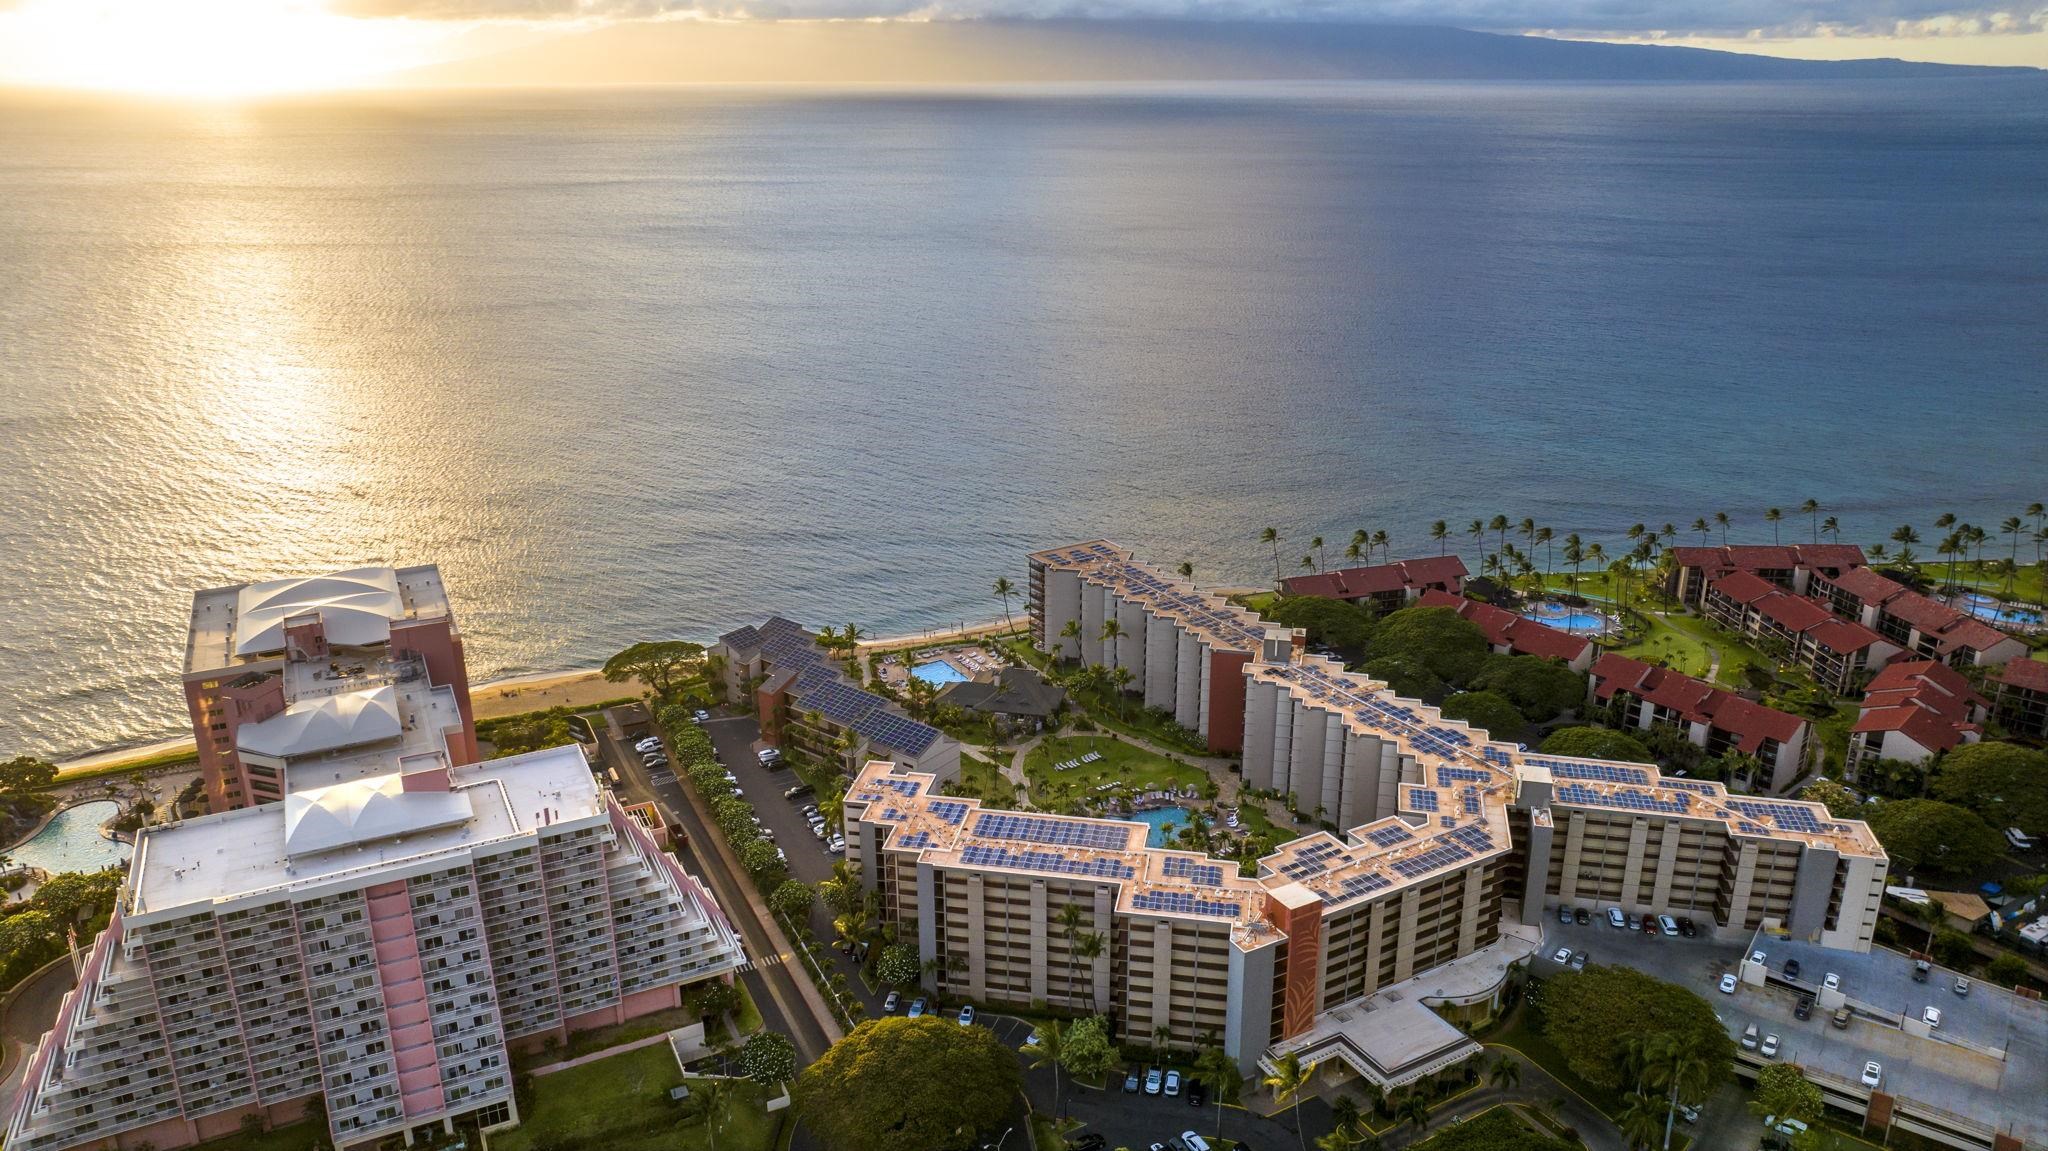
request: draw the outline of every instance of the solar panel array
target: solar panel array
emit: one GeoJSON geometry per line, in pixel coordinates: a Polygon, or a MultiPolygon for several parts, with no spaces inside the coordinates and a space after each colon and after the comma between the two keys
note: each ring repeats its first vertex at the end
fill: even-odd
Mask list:
{"type": "Polygon", "coordinates": [[[1489,832],[1483,825],[1473,824],[1460,829],[1445,838],[1477,852],[1490,851],[1494,844],[1489,832]]]}
{"type": "Polygon", "coordinates": [[[1798,805],[1732,799],[1728,804],[1741,814],[1759,822],[1768,821],[1781,830],[1802,833],[1818,834],[1827,830],[1811,810],[1798,805]]]}
{"type": "Polygon", "coordinates": [[[952,825],[958,826],[963,820],[969,809],[967,804],[951,801],[935,801],[927,804],[927,810],[933,815],[952,825]]]}
{"type": "Polygon", "coordinates": [[[926,831],[917,831],[892,840],[892,845],[897,848],[910,849],[917,849],[931,846],[933,841],[930,833],[926,831]]]}
{"type": "Polygon", "coordinates": [[[1481,802],[1479,790],[1476,786],[1468,786],[1461,791],[1461,800],[1464,811],[1468,814],[1477,815],[1481,810],[1481,802]]]}
{"type": "Polygon", "coordinates": [[[1621,788],[1610,794],[1599,792],[1581,784],[1561,784],[1557,790],[1557,800],[1564,804],[1615,808],[1625,810],[1675,814],[1684,814],[1690,810],[1692,794],[1682,792],[1670,798],[1661,798],[1656,793],[1645,789],[1621,788]]]}
{"type": "Polygon", "coordinates": [[[1365,837],[1368,841],[1381,848],[1387,848],[1414,838],[1412,832],[1406,827],[1397,823],[1368,832],[1365,837]]]}
{"type": "Polygon", "coordinates": [[[1435,792],[1424,788],[1409,787],[1410,808],[1415,811],[1432,813],[1438,811],[1438,798],[1435,792]]]}
{"type": "Polygon", "coordinates": [[[936,742],[940,734],[936,729],[922,723],[885,711],[876,711],[853,724],[855,731],[873,742],[913,755],[921,754],[936,742]]]}
{"type": "Polygon", "coordinates": [[[1349,877],[1340,884],[1339,900],[1346,900],[1392,886],[1392,881],[1376,872],[1349,877]]]}
{"type": "Polygon", "coordinates": [[[885,809],[882,815],[883,820],[899,822],[906,821],[910,818],[909,813],[892,806],[885,809]]]}
{"type": "Polygon", "coordinates": [[[1207,899],[1183,891],[1149,891],[1133,896],[1132,905],[1135,910],[1204,915],[1235,919],[1241,911],[1239,903],[1207,899]]]}
{"type": "Polygon", "coordinates": [[[1670,789],[1681,790],[1711,797],[1717,795],[1719,790],[1716,785],[1708,782],[1680,779],[1664,778],[1660,780],[1659,786],[1670,789]]]}
{"type": "Polygon", "coordinates": [[[1187,879],[1195,883],[1218,886],[1223,884],[1223,870],[1219,865],[1201,864],[1184,857],[1174,856],[1166,859],[1162,865],[1162,873],[1167,876],[1187,879]]]}
{"type": "Polygon", "coordinates": [[[1531,765],[1547,767],[1555,777],[1577,779],[1616,784],[1649,785],[1649,774],[1646,769],[1616,765],[1593,763],[1584,763],[1556,760],[1532,760],[1531,765]]]}
{"type": "Polygon", "coordinates": [[[1458,822],[1457,817],[1450,815],[1444,815],[1439,818],[1440,826],[1448,828],[1457,826],[1458,822]]]}
{"type": "Polygon", "coordinates": [[[1492,773],[1481,769],[1439,766],[1436,772],[1439,787],[1450,787],[1459,782],[1482,783],[1491,782],[1494,777],[1492,773]]]}
{"type": "Polygon", "coordinates": [[[870,786],[893,791],[905,798],[915,798],[921,792],[921,785],[918,781],[901,777],[881,776],[870,781],[870,786]]]}
{"type": "Polygon", "coordinates": [[[1258,652],[1264,638],[1263,625],[1252,623],[1234,609],[1217,607],[1208,597],[1177,581],[1166,579],[1133,560],[1102,564],[1092,572],[1099,580],[1122,585],[1137,592],[1150,605],[1183,621],[1209,631],[1224,643],[1246,651],[1258,652]]]}
{"type": "Polygon", "coordinates": [[[992,813],[983,813],[972,828],[975,835],[989,838],[1017,840],[1063,846],[1074,846],[1123,851],[1128,844],[1129,832],[1124,826],[1066,821],[1027,816],[992,813]]]}
{"type": "Polygon", "coordinates": [[[1738,823],[1738,829],[1744,833],[1763,836],[1771,834],[1770,829],[1756,823],[1744,820],[1738,823]]]}
{"type": "Polygon", "coordinates": [[[1511,768],[1513,764],[1512,756],[1504,750],[1489,745],[1482,749],[1482,756],[1486,761],[1503,768],[1511,768]]]}
{"type": "Polygon", "coordinates": [[[1405,878],[1413,878],[1473,857],[1473,852],[1458,843],[1450,842],[1451,837],[1440,840],[1418,855],[1393,862],[1392,869],[1405,878]]]}
{"type": "Polygon", "coordinates": [[[969,865],[1003,867],[1105,879],[1130,879],[1135,877],[1134,869],[1117,858],[1071,858],[1056,853],[1025,849],[1018,851],[976,844],[963,849],[962,860],[969,865]]]}

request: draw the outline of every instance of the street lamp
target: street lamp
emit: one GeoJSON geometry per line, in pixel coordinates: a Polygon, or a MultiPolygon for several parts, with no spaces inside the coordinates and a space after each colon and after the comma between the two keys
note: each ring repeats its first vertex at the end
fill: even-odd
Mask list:
{"type": "Polygon", "coordinates": [[[1003,1144],[1011,1133],[1015,1130],[1014,1126],[1005,1131],[996,1144],[992,1145],[987,1144],[983,1144],[983,1151],[1001,1151],[1003,1144]]]}

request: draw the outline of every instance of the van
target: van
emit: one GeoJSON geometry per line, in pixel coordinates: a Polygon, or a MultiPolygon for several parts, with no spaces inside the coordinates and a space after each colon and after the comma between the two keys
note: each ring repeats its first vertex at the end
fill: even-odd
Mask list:
{"type": "Polygon", "coordinates": [[[2005,830],[2005,836],[2013,848],[2020,851],[2032,851],[2036,845],[2035,841],[2019,828],[2013,827],[2005,830]]]}
{"type": "Polygon", "coordinates": [[[1624,928],[1626,924],[1626,915],[1617,907],[1611,907],[1607,914],[1611,926],[1615,928],[1624,928]]]}
{"type": "Polygon", "coordinates": [[[1180,1139],[1181,1144],[1189,1151],[1211,1151],[1210,1145],[1203,1136],[1191,1130],[1182,1132],[1180,1139]]]}
{"type": "Polygon", "coordinates": [[[1758,1047],[1759,1039],[1759,1029],[1755,1023],[1747,1026],[1740,1039],[1740,1046],[1746,1050],[1753,1050],[1758,1047]]]}
{"type": "Polygon", "coordinates": [[[1667,914],[1658,916],[1657,922],[1664,936],[1675,937],[1679,935],[1679,929],[1675,919],[1667,914]]]}

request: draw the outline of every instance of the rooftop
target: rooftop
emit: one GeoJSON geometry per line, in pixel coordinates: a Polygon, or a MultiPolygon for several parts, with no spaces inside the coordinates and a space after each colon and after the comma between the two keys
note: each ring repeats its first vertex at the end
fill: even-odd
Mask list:
{"type": "Polygon", "coordinates": [[[1720,578],[1711,584],[1717,592],[1750,607],[1790,632],[1807,635],[1830,650],[1839,653],[1855,652],[1881,642],[1883,637],[1859,624],[1840,619],[1813,601],[1794,594],[1747,571],[1734,571],[1720,578]]]}
{"type": "Polygon", "coordinates": [[[747,625],[722,635],[717,642],[741,662],[760,658],[772,671],[759,690],[770,693],[788,691],[797,710],[814,712],[883,748],[914,757],[922,754],[946,737],[937,729],[908,717],[888,699],[850,684],[812,632],[785,617],[773,616],[758,627],[747,625]]]}
{"type": "Polygon", "coordinates": [[[1753,754],[1767,738],[1784,744],[1797,736],[1807,721],[1795,715],[1772,709],[1678,672],[1609,652],[1598,657],[1591,669],[1597,699],[1608,700],[1618,691],[1626,691],[1660,707],[1668,708],[1692,722],[1704,723],[1735,736],[1738,750],[1753,754]]]}
{"type": "Polygon", "coordinates": [[[1883,669],[1869,684],[1852,732],[1899,731],[1928,751],[1948,750],[1963,741],[1965,734],[1979,730],[1971,715],[1974,708],[1985,706],[1983,698],[1971,689],[1966,678],[1950,667],[1934,660],[1896,662],[1883,669]]]}
{"type": "Polygon", "coordinates": [[[1352,567],[1281,580],[1281,589],[1285,594],[1347,599],[1462,581],[1468,573],[1460,557],[1453,555],[1406,560],[1380,565],[1352,567]]]}
{"type": "Polygon", "coordinates": [[[1828,544],[1744,545],[1709,547],[1671,547],[1670,552],[1678,566],[1700,568],[1710,572],[1781,570],[1804,568],[1850,569],[1864,566],[1867,561],[1862,549],[1856,545],[1828,544]]]}
{"type": "Polygon", "coordinates": [[[388,643],[392,622],[451,615],[451,610],[437,565],[405,567],[365,567],[317,576],[285,578],[209,589],[195,593],[189,624],[185,672],[190,675],[224,670],[276,657],[284,651],[283,624],[288,617],[317,613],[325,624],[330,644],[339,648],[365,648],[388,643]]]}
{"type": "Polygon", "coordinates": [[[1420,606],[1452,607],[1464,618],[1480,627],[1491,645],[1508,647],[1513,652],[1560,660],[1569,663],[1585,654],[1592,641],[1584,636],[1575,636],[1505,609],[1456,595],[1432,589],[1424,592],[1418,600],[1420,606]]]}
{"type": "Polygon", "coordinates": [[[1991,678],[2012,687],[2038,692],[2048,693],[2048,662],[2032,658],[2022,658],[2009,661],[1996,670],[1991,678]]]}
{"type": "Polygon", "coordinates": [[[127,885],[129,920],[281,889],[310,887],[399,864],[465,853],[483,844],[532,834],[546,824],[603,815],[604,802],[577,746],[568,745],[451,770],[449,791],[406,791],[397,775],[294,793],[292,799],[144,829],[137,839],[127,885]]]}
{"type": "Polygon", "coordinates": [[[1867,607],[1875,607],[1909,625],[1933,641],[1938,652],[1946,653],[1964,645],[1975,651],[1985,651],[2007,640],[2008,636],[1966,612],[1928,597],[1870,569],[1859,569],[1843,573],[1832,581],[1836,586],[1852,594],[1867,607]]]}
{"type": "Polygon", "coordinates": [[[1085,582],[1114,590],[1124,601],[1142,604],[1154,614],[1174,621],[1183,629],[1217,649],[1256,653],[1267,636],[1291,637],[1291,630],[1267,623],[1255,613],[1228,603],[1222,595],[1199,591],[1182,580],[1136,560],[1129,550],[1103,539],[1030,553],[1029,560],[1050,569],[1076,571],[1085,582]]]}

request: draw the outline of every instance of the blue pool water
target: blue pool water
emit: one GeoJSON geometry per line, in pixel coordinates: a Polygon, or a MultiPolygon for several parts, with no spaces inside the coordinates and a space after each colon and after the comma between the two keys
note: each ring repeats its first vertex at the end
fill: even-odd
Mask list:
{"type": "Polygon", "coordinates": [[[1958,605],[1980,620],[1997,624],[2020,625],[2040,625],[2043,621],[2043,614],[2037,611],[2007,606],[1997,599],[1977,593],[1966,593],[1958,605]]]}
{"type": "Polygon", "coordinates": [[[937,687],[942,687],[951,683],[967,681],[968,677],[951,664],[941,660],[921,664],[912,669],[911,674],[937,687]]]}
{"type": "Polygon", "coordinates": [[[1596,634],[1606,630],[1607,624],[1605,618],[1596,614],[1572,611],[1561,604],[1547,603],[1522,614],[1524,618],[1575,633],[1587,633],[1596,634]]]}
{"type": "Polygon", "coordinates": [[[92,872],[125,862],[132,851],[129,845],[104,838],[99,833],[99,826],[119,813],[119,805],[110,801],[94,801],[73,806],[59,813],[29,841],[5,852],[16,864],[40,868],[53,875],[66,872],[92,872]]]}
{"type": "Polygon", "coordinates": [[[1191,814],[1187,808],[1177,806],[1160,808],[1135,813],[1130,818],[1150,825],[1147,841],[1148,846],[1155,847],[1168,846],[1174,833],[1191,822],[1191,814]]]}

